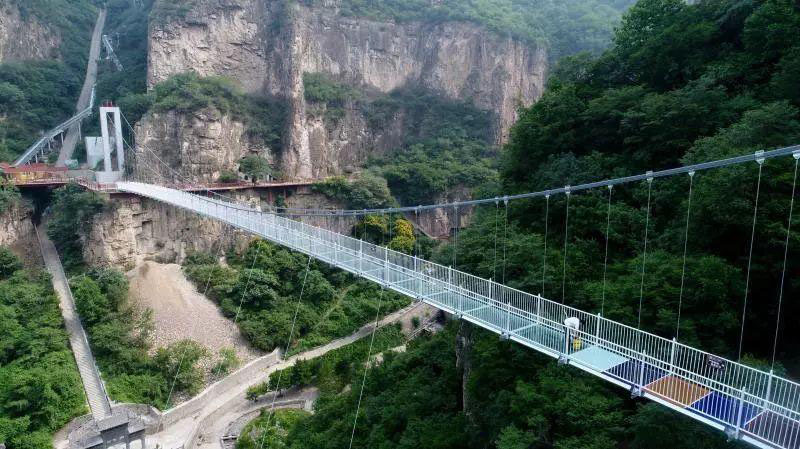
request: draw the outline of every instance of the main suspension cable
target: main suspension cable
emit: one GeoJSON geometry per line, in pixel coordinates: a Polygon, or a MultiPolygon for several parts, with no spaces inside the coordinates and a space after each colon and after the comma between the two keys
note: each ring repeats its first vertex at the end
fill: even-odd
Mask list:
{"type": "Polygon", "coordinates": [[[787,228],[785,243],[783,263],[777,309],[775,331],[772,356],[771,370],[774,371],[776,356],[777,346],[782,308],[782,301],[784,289],[788,254],[794,204],[798,169],[798,161],[800,161],[800,151],[794,154],[795,162],[789,214],[787,228]]]}
{"type": "Polygon", "coordinates": [[[752,258],[754,243],[755,233],[757,222],[758,206],[760,194],[760,190],[762,175],[764,160],[760,159],[756,161],[758,164],[758,177],[757,182],[753,216],[747,268],[746,281],[744,296],[739,345],[738,352],[738,360],[740,361],[742,356],[743,338],[745,326],[747,306],[749,291],[749,287],[751,274],[752,258]]]}

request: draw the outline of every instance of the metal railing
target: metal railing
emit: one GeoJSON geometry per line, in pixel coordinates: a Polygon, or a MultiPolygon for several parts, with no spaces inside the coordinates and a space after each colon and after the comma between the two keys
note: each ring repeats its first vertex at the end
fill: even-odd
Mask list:
{"type": "Polygon", "coordinates": [[[800,443],[800,385],[792,381],[629,326],[447,267],[297,221],[236,204],[155,185],[120,181],[116,190],[132,193],[176,206],[231,225],[306,254],[454,314],[510,339],[545,353],[628,389],[637,395],[647,397],[760,447],[771,448],[796,448],[800,443]],[[566,317],[578,317],[582,330],[567,329],[563,323],[566,317]],[[585,355],[593,351],[600,356],[592,358],[585,355]]]}

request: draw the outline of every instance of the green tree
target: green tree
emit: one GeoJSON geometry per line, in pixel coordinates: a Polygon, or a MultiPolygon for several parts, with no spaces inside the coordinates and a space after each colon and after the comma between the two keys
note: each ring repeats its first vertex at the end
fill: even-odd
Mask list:
{"type": "Polygon", "coordinates": [[[239,162],[239,170],[255,184],[258,180],[267,180],[271,178],[272,174],[271,168],[267,160],[260,156],[254,155],[248,155],[239,162]]]}
{"type": "Polygon", "coordinates": [[[21,260],[12,252],[7,247],[0,247],[0,279],[6,279],[23,267],[21,260]]]}

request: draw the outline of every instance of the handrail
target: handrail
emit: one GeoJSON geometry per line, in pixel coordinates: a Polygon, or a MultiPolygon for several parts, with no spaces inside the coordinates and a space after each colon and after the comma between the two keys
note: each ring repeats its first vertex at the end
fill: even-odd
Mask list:
{"type": "MultiPolygon", "coordinates": [[[[448,267],[274,214],[160,186],[130,182],[118,182],[117,189],[151,198],[221,221],[310,255],[382,284],[398,292],[423,300],[436,306],[460,315],[486,328],[526,345],[569,360],[572,354],[568,345],[550,340],[550,346],[533,340],[516,331],[511,324],[511,317],[519,317],[522,321],[544,325],[567,336],[569,332],[561,321],[568,316],[578,316],[585,331],[581,331],[599,347],[635,362],[668,372],[674,377],[712,392],[727,396],[741,408],[747,406],[762,413],[772,413],[780,419],[800,425],[800,383],[738,363],[620,323],[448,267]],[[433,292],[457,298],[458,304],[448,303],[439,296],[425,297],[433,292]],[[707,362],[712,358],[726,367],[719,371],[707,362]],[[356,260],[361,262],[360,270],[353,267],[356,260]],[[362,272],[364,262],[371,268],[362,272]]],[[[769,441],[768,447],[794,447],[772,435],[781,425],[777,419],[757,424],[767,430],[752,429],[740,422],[735,425],[737,433],[750,442],[769,441]]],[[[664,397],[658,391],[648,390],[647,385],[637,385],[646,397],[664,397]]],[[[708,420],[707,413],[699,411],[691,416],[708,420]]],[[[609,379],[600,369],[589,370],[596,375],[609,379]]],[[[686,407],[673,407],[686,413],[686,407]]]]}

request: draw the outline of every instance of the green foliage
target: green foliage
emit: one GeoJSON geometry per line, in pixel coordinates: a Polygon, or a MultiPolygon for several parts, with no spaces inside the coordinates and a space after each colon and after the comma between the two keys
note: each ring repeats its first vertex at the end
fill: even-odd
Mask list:
{"type": "MultiPolygon", "coordinates": [[[[356,342],[331,351],[320,357],[306,360],[298,360],[294,366],[272,373],[267,381],[248,388],[246,395],[249,400],[256,401],[261,396],[271,391],[314,385],[319,387],[325,394],[335,394],[340,392],[346,385],[350,384],[362,374],[369,347],[370,338],[362,338],[356,342]]],[[[372,355],[380,353],[401,345],[406,341],[398,324],[381,328],[376,332],[372,355]]]]}
{"type": "Polygon", "coordinates": [[[63,264],[68,271],[81,267],[83,263],[81,240],[78,234],[78,230],[88,228],[91,219],[104,209],[106,202],[98,193],[87,190],[76,184],[70,184],[54,191],[53,198],[50,209],[50,219],[47,230],[48,235],[53,241],[59,251],[63,264]]]}
{"type": "Polygon", "coordinates": [[[469,188],[493,181],[496,177],[493,159],[497,156],[492,141],[494,133],[494,118],[492,113],[478,109],[470,102],[450,101],[423,90],[401,89],[362,106],[369,122],[373,129],[381,129],[391,122],[396,115],[403,113],[403,143],[388,155],[368,162],[374,171],[385,177],[392,194],[404,205],[415,205],[435,202],[460,188],[469,188]]]}
{"type": "MultiPolygon", "coordinates": [[[[573,58],[557,74],[539,103],[522,111],[503,156],[503,191],[530,191],[740,155],[795,144],[800,140],[800,107],[795,90],[786,88],[798,80],[796,66],[799,46],[791,36],[800,23],[800,12],[791,0],[739,2],[640,0],[625,16],[611,48],[597,59],[573,58]]],[[[653,183],[653,206],[644,289],[640,292],[646,188],[637,184],[615,189],[611,218],[610,261],[606,288],[598,265],[604,246],[605,191],[575,196],[571,202],[566,291],[570,304],[597,311],[604,295],[606,315],[630,324],[637,322],[639,296],[643,301],[642,324],[644,329],[670,338],[677,330],[677,298],[681,296],[681,272],[688,180],[673,178],[653,183]]],[[[721,354],[736,355],[742,316],[742,302],[758,172],[754,164],[704,172],[695,177],[680,335],[687,343],[721,354]]],[[[744,346],[758,357],[770,357],[776,312],[775,285],[779,285],[782,259],[773,256],[783,252],[794,161],[776,160],[765,163],[752,263],[744,346]]],[[[526,243],[516,235],[512,243],[540,255],[545,202],[532,202],[511,210],[512,230],[530,240],[526,243]]],[[[563,279],[556,269],[541,278],[541,262],[520,269],[515,261],[511,282],[551,296],[563,279]]],[[[791,360],[796,357],[795,338],[781,330],[778,351],[791,360]]],[[[460,259],[485,273],[492,260],[471,251],[460,259]]],[[[551,223],[564,222],[564,199],[550,198],[551,223]]],[[[548,250],[549,268],[563,263],[563,250],[548,250]]],[[[491,233],[492,217],[487,216],[479,228],[491,233]]],[[[792,296],[799,285],[787,282],[784,295],[792,296]]],[[[798,310],[792,306],[782,312],[789,317],[798,310]]],[[[550,238],[564,238],[558,226],[550,238]]],[[[789,261],[799,254],[790,244],[789,261]]]]}
{"type": "Polygon", "coordinates": [[[255,184],[258,180],[266,180],[272,177],[272,170],[267,160],[260,156],[256,155],[248,155],[239,161],[239,170],[255,184]]]}
{"type": "MultiPolygon", "coordinates": [[[[197,362],[208,355],[207,350],[195,342],[184,340],[156,350],[155,355],[151,356],[150,334],[153,328],[152,313],[149,309],[143,311],[132,308],[127,302],[128,282],[124,274],[116,270],[104,268],[93,268],[69,281],[78,312],[88,333],[90,343],[111,398],[116,401],[150,404],[163,410],[172,405],[166,402],[174,382],[174,393],[194,394],[203,386],[204,374],[197,362]],[[178,364],[182,367],[176,377],[178,364]]],[[[226,362],[230,365],[234,360],[226,358],[226,362]]]]}
{"type": "Polygon", "coordinates": [[[217,181],[223,183],[234,183],[238,181],[239,179],[238,175],[235,172],[231,171],[223,170],[220,174],[217,181]]]}
{"type": "Polygon", "coordinates": [[[309,415],[309,413],[303,410],[285,409],[271,412],[266,409],[262,409],[260,415],[245,426],[236,442],[236,449],[259,449],[263,448],[272,449],[284,449],[290,447],[290,442],[286,440],[289,433],[293,431],[297,423],[309,415]]]}
{"type": "MultiPolygon", "coordinates": [[[[99,60],[96,90],[98,99],[112,101],[119,106],[130,123],[136,123],[149,108],[151,99],[147,94],[146,78],[147,74],[148,17],[156,0],[144,0],[137,2],[126,0],[108,0],[105,5],[107,13],[104,33],[111,37],[115,52],[124,69],[119,72],[111,60],[99,60]]],[[[99,132],[98,125],[94,121],[89,123],[88,131],[99,132]]]]}
{"type": "Polygon", "coordinates": [[[209,285],[208,295],[217,302],[227,317],[239,316],[237,323],[245,337],[256,347],[265,351],[271,351],[277,347],[285,347],[292,331],[292,321],[297,316],[289,352],[300,352],[350,334],[374,318],[381,297],[381,313],[389,313],[407,304],[409,300],[395,293],[381,292],[377,286],[316,262],[312,262],[306,276],[307,256],[258,240],[251,243],[245,253],[229,258],[230,267],[223,267],[207,257],[193,255],[184,263],[184,270],[188,278],[198,285],[209,285]],[[302,290],[302,299],[298,306],[298,300],[302,290]]]}
{"type": "Polygon", "coordinates": [[[0,279],[6,279],[23,268],[21,260],[12,252],[6,247],[0,247],[0,279]]]}
{"type": "Polygon", "coordinates": [[[175,75],[156,85],[148,96],[149,100],[142,98],[136,101],[150,104],[149,108],[157,112],[175,111],[185,113],[193,112],[206,108],[213,108],[221,114],[230,115],[235,119],[243,121],[247,127],[248,135],[274,148],[280,148],[280,139],[286,116],[285,105],[282,100],[245,94],[232,80],[222,77],[201,77],[193,72],[175,75]]]}
{"type": "Polygon", "coordinates": [[[0,182],[0,213],[3,213],[15,204],[19,202],[21,196],[18,188],[10,181],[3,178],[0,182]]]}
{"type": "Polygon", "coordinates": [[[23,63],[13,62],[0,64],[0,113],[6,116],[0,123],[0,149],[4,150],[0,156],[3,161],[12,161],[37,139],[40,133],[61,122],[73,114],[81,83],[78,73],[70,70],[63,63],[55,61],[31,61],[23,63]]]}
{"type": "Polygon", "coordinates": [[[71,352],[56,298],[47,275],[17,270],[10,274],[9,270],[20,266],[5,248],[0,248],[0,256],[4,273],[0,282],[0,376],[0,441],[4,441],[9,449],[35,448],[42,449],[52,447],[52,434],[74,417],[87,412],[80,378],[71,352]]]}
{"type": "MultiPolygon", "coordinates": [[[[158,349],[153,359],[153,364],[160,368],[163,378],[171,381],[177,391],[183,391],[191,395],[198,393],[203,385],[203,372],[196,364],[202,359],[208,356],[208,350],[198,343],[191,340],[183,340],[158,349]]],[[[173,404],[167,403],[167,409],[173,404]]]]}
{"type": "Polygon", "coordinates": [[[310,102],[325,103],[332,106],[339,107],[343,106],[347,102],[360,98],[358,91],[346,85],[335,82],[322,73],[309,73],[307,72],[303,74],[303,83],[305,99],[310,102]]]}
{"type": "Polygon", "coordinates": [[[397,205],[390,192],[385,180],[368,171],[363,173],[354,179],[350,180],[342,176],[331,177],[313,184],[311,190],[323,194],[329,198],[342,204],[351,209],[365,209],[391,207],[397,205]]]}
{"type": "Polygon", "coordinates": [[[166,25],[172,22],[185,18],[192,9],[195,4],[195,0],[155,0],[150,14],[150,18],[154,24],[161,26],[166,25]]]}
{"type": "Polygon", "coordinates": [[[218,360],[212,369],[212,373],[219,376],[225,376],[239,366],[241,362],[236,354],[234,348],[223,348],[219,350],[219,358],[218,360]]]}

